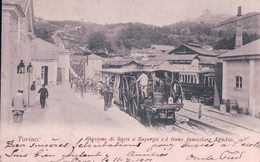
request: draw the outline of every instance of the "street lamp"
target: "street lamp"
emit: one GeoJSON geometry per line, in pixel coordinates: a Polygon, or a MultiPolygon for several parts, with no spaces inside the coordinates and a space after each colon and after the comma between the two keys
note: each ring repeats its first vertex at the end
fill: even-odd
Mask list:
{"type": "Polygon", "coordinates": [[[25,74],[25,66],[23,60],[20,60],[20,62],[17,67],[17,74],[25,74]]]}
{"type": "Polygon", "coordinates": [[[29,74],[28,77],[29,77],[28,80],[28,106],[29,108],[30,98],[30,75],[33,71],[33,68],[30,62],[29,65],[27,67],[27,73],[29,74]]]}
{"type": "Polygon", "coordinates": [[[27,67],[27,73],[29,73],[29,74],[33,72],[33,68],[30,62],[29,65],[27,67]]]}

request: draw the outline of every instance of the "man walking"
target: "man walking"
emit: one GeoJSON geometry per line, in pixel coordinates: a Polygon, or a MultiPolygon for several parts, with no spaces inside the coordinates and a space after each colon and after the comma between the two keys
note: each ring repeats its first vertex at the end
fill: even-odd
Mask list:
{"type": "Polygon", "coordinates": [[[40,100],[41,108],[45,108],[46,98],[48,98],[48,94],[49,96],[48,91],[47,89],[46,89],[44,84],[43,83],[42,88],[39,88],[41,89],[37,92],[40,93],[40,100]]]}

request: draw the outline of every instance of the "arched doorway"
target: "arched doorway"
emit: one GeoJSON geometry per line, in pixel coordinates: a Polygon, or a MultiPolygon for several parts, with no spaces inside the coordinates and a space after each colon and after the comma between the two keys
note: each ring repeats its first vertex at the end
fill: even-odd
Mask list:
{"type": "Polygon", "coordinates": [[[41,69],[41,79],[43,84],[47,85],[48,83],[48,66],[42,66],[41,69]]]}

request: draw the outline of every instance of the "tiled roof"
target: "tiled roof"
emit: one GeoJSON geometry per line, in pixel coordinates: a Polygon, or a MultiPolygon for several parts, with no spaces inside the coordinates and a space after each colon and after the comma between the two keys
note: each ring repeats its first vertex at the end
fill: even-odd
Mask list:
{"type": "Polygon", "coordinates": [[[152,45],[151,48],[153,48],[157,50],[162,50],[169,51],[174,49],[175,47],[174,46],[160,45],[152,45]]]}
{"type": "Polygon", "coordinates": [[[212,56],[216,56],[218,55],[211,50],[209,50],[201,48],[191,46],[184,44],[184,47],[185,45],[188,49],[189,48],[194,51],[198,53],[199,54],[212,56]]]}
{"type": "Polygon", "coordinates": [[[238,48],[223,54],[218,57],[222,58],[229,57],[246,56],[249,56],[260,55],[260,39],[258,39],[254,41],[238,48]]]}
{"type": "Polygon", "coordinates": [[[175,60],[184,61],[185,59],[185,61],[189,60],[193,60],[197,55],[196,54],[188,55],[173,54],[171,56],[170,54],[168,60],[175,60]]]}
{"type": "Polygon", "coordinates": [[[160,60],[166,61],[170,59],[171,57],[171,55],[164,53],[158,53],[154,56],[156,57],[151,58],[151,60],[157,60],[162,61],[160,60]]]}
{"type": "Polygon", "coordinates": [[[154,60],[149,60],[151,61],[147,61],[143,64],[146,66],[158,66],[164,63],[166,61],[154,60]]]}
{"type": "Polygon", "coordinates": [[[118,66],[122,65],[126,65],[129,64],[133,62],[137,64],[143,64],[133,59],[110,59],[112,60],[108,60],[102,64],[105,65],[120,65],[118,66]]]}
{"type": "Polygon", "coordinates": [[[197,57],[200,61],[201,64],[216,64],[218,60],[218,58],[217,57],[205,56],[200,56],[196,54],[171,54],[173,55],[165,54],[162,54],[158,55],[154,58],[151,60],[158,61],[174,61],[172,60],[181,61],[191,61],[197,57]]]}

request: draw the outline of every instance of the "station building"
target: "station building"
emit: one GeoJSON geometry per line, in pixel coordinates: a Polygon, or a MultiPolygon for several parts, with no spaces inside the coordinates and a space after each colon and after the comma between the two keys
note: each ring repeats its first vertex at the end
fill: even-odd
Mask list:
{"type": "Polygon", "coordinates": [[[218,57],[223,60],[223,83],[222,98],[225,99],[235,100],[238,102],[238,106],[242,109],[244,113],[248,113],[253,116],[260,118],[260,83],[259,85],[260,79],[260,39],[259,39],[243,46],[237,48],[218,57]]]}

